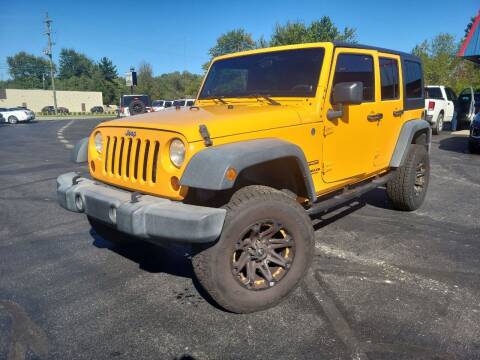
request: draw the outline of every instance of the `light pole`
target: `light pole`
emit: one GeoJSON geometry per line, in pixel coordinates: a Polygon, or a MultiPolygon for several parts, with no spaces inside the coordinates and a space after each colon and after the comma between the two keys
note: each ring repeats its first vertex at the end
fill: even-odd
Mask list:
{"type": "Polygon", "coordinates": [[[54,79],[54,68],[52,56],[52,48],[53,44],[51,40],[51,24],[52,20],[48,17],[48,13],[47,11],[46,16],[46,17],[44,21],[46,25],[46,29],[45,34],[48,38],[48,42],[47,47],[44,52],[47,57],[49,58],[50,68],[50,74],[51,78],[53,95],[54,103],[54,107],[55,115],[57,115],[57,102],[55,86],[54,79]]]}

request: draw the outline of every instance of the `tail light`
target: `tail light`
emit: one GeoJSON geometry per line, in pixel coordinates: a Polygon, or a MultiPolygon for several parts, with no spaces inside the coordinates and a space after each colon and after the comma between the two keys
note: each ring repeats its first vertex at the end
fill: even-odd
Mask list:
{"type": "Polygon", "coordinates": [[[429,111],[433,111],[435,107],[435,102],[433,101],[429,101],[428,108],[429,111]]]}

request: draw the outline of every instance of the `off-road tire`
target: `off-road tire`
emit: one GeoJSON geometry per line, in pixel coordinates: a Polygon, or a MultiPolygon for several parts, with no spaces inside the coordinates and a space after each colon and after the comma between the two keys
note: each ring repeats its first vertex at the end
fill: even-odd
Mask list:
{"type": "Polygon", "coordinates": [[[8,121],[10,124],[14,124],[18,123],[18,118],[12,115],[12,117],[11,115],[8,119],[8,121]]]}
{"type": "Polygon", "coordinates": [[[227,213],[221,237],[214,245],[194,255],[192,262],[194,271],[201,285],[220,306],[229,311],[237,313],[250,313],[272,307],[281,301],[296,288],[310,265],[314,251],[314,230],[310,219],[302,206],[283,192],[264,186],[253,185],[242,188],[235,193],[228,204],[224,206],[227,213]],[[295,244],[294,257],[288,270],[282,278],[270,288],[258,290],[247,289],[239,283],[232,272],[232,257],[236,244],[242,233],[252,225],[265,219],[272,219],[282,224],[291,235],[295,244]]]}
{"type": "Polygon", "coordinates": [[[103,239],[108,241],[116,245],[126,245],[134,243],[136,240],[126,234],[122,233],[98,220],[89,216],[87,216],[88,221],[93,231],[99,236],[103,239]]]}
{"type": "Polygon", "coordinates": [[[430,168],[429,155],[424,145],[410,144],[405,163],[399,168],[396,171],[393,178],[387,182],[386,187],[388,197],[395,209],[406,211],[413,211],[419,208],[422,204],[425,198],[428,187],[429,181],[430,168]],[[424,167],[424,182],[420,192],[415,192],[418,173],[418,168],[422,163],[424,167]]]}
{"type": "Polygon", "coordinates": [[[440,113],[437,118],[436,122],[432,130],[433,135],[440,135],[443,129],[444,123],[444,114],[442,113],[440,113]]]}
{"type": "Polygon", "coordinates": [[[133,100],[129,105],[129,109],[130,115],[136,115],[141,114],[146,112],[146,106],[141,100],[137,99],[138,100],[133,100]]]}

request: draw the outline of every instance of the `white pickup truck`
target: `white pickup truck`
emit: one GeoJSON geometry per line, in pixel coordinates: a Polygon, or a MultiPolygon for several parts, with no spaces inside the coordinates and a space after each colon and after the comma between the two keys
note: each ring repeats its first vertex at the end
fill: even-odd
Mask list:
{"type": "Polygon", "coordinates": [[[457,104],[457,97],[452,89],[444,86],[436,86],[432,85],[425,88],[425,118],[431,125],[433,134],[438,135],[443,130],[444,122],[451,122],[455,113],[457,104]]]}

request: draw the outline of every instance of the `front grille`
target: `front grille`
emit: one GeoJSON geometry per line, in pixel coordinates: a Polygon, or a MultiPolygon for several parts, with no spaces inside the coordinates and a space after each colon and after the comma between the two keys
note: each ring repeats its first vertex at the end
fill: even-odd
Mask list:
{"type": "Polygon", "coordinates": [[[107,136],[105,140],[105,145],[104,172],[109,176],[122,178],[126,181],[142,181],[150,183],[156,183],[157,179],[157,165],[160,145],[158,141],[128,137],[118,136],[107,136]]]}

